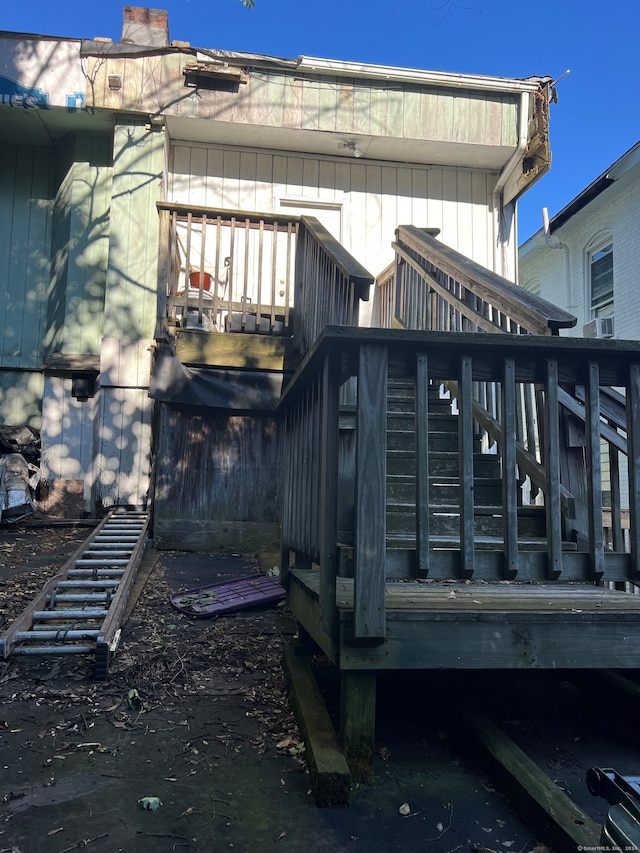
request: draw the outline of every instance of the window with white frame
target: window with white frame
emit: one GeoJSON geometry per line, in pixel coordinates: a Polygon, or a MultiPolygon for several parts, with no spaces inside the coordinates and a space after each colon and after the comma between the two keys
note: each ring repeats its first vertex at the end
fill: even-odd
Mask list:
{"type": "Polygon", "coordinates": [[[592,318],[601,317],[608,317],[613,315],[614,305],[613,256],[613,242],[610,238],[605,242],[600,244],[588,252],[588,269],[589,277],[591,314],[592,318]]]}

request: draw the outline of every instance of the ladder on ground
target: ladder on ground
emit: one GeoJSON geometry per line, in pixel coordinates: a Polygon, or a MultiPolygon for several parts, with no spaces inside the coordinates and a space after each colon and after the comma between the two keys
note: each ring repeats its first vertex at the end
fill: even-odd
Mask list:
{"type": "Polygon", "coordinates": [[[110,658],[119,644],[122,620],[129,596],[148,538],[148,513],[117,508],[111,511],[83,543],[55,577],[51,578],[33,600],[0,637],[0,654],[5,660],[12,655],[95,655],[95,678],[106,679],[110,658]]]}

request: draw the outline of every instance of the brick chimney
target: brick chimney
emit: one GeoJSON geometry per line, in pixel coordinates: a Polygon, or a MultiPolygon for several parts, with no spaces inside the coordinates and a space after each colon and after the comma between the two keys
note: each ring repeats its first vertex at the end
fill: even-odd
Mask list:
{"type": "Polygon", "coordinates": [[[127,6],[123,7],[123,26],[121,42],[152,47],[167,47],[169,43],[168,14],[166,10],[127,6]]]}

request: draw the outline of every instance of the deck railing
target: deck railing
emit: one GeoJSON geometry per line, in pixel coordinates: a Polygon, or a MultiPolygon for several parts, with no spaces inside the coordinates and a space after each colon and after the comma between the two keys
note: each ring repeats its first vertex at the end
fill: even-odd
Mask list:
{"type": "Polygon", "coordinates": [[[323,628],[332,637],[337,630],[336,585],[342,544],[353,549],[355,640],[382,641],[386,632],[384,590],[387,578],[386,489],[388,378],[410,380],[415,386],[415,565],[413,576],[437,579],[517,580],[621,583],[640,580],[640,343],[525,335],[497,335],[490,337],[467,333],[328,328],[288,387],[279,407],[286,415],[285,440],[289,449],[285,459],[282,564],[286,569],[294,552],[297,565],[319,565],[323,628]],[[460,501],[458,546],[444,548],[430,531],[429,456],[429,389],[449,383],[457,388],[460,501]],[[474,444],[477,429],[475,387],[491,382],[501,403],[494,427],[500,437],[502,465],[501,542],[492,550],[478,550],[474,528],[474,478],[479,463],[474,444]],[[629,502],[627,554],[621,540],[605,548],[605,522],[601,505],[602,484],[599,452],[602,417],[600,389],[620,387],[627,398],[626,434],[617,443],[626,455],[629,502]],[[518,391],[521,386],[536,388],[539,427],[545,438],[544,464],[537,466],[545,501],[546,533],[544,551],[530,552],[518,537],[519,469],[516,453],[519,418],[518,391]],[[585,536],[568,550],[563,541],[561,431],[564,416],[559,398],[565,387],[585,389],[583,459],[587,461],[588,480],[583,484],[585,536]],[[340,388],[353,377],[357,382],[356,439],[349,467],[341,464],[344,443],[341,437],[340,388]],[[346,543],[342,526],[350,516],[352,527],[350,541],[346,543]]]}
{"type": "MultiPolygon", "coordinates": [[[[563,534],[568,537],[588,536],[588,513],[605,509],[608,522],[605,532],[607,546],[617,551],[625,549],[625,512],[629,504],[626,457],[626,399],[612,389],[603,388],[597,403],[599,414],[588,428],[584,385],[558,384],[558,399],[550,402],[558,411],[558,440],[545,427],[547,402],[537,383],[520,383],[515,397],[515,447],[519,503],[547,503],[556,499],[545,492],[547,482],[545,468],[559,454],[562,473],[559,498],[563,507],[563,534]],[[601,476],[596,491],[593,470],[597,465],[601,476]]],[[[374,316],[381,327],[521,335],[557,335],[561,329],[574,326],[577,318],[478,265],[436,240],[432,233],[406,225],[396,230],[395,260],[378,279],[374,300],[374,316]]],[[[505,446],[500,424],[503,399],[493,381],[474,382],[472,410],[476,430],[482,433],[484,450],[505,446]]],[[[454,382],[448,386],[455,398],[457,390],[454,382]]]]}
{"type": "Polygon", "coordinates": [[[375,324],[382,327],[442,331],[479,331],[491,333],[525,333],[539,335],[558,334],[560,329],[576,326],[576,317],[517,286],[436,240],[433,231],[412,226],[401,226],[396,230],[395,261],[378,277],[374,303],[375,324]]]}
{"type": "Polygon", "coordinates": [[[358,326],[359,300],[367,301],[374,277],[348,253],[316,218],[302,216],[296,255],[296,334],[298,349],[305,353],[320,335],[326,325],[358,326]]]}
{"type": "Polygon", "coordinates": [[[160,328],[170,325],[210,332],[233,332],[294,336],[298,350],[305,353],[326,323],[357,324],[359,299],[368,299],[373,277],[349,255],[315,217],[287,217],[252,212],[220,210],[165,202],[158,204],[160,216],[160,244],[158,318],[160,328]]]}

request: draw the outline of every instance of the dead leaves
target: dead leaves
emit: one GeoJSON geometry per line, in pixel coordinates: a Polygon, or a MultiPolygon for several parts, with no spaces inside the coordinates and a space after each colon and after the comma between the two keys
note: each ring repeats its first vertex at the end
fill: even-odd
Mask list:
{"type": "Polygon", "coordinates": [[[300,757],[305,751],[305,746],[299,737],[289,735],[276,744],[276,748],[285,752],[293,757],[300,757]]]}

